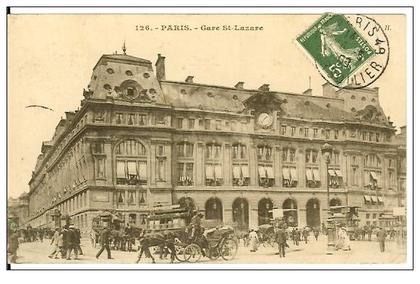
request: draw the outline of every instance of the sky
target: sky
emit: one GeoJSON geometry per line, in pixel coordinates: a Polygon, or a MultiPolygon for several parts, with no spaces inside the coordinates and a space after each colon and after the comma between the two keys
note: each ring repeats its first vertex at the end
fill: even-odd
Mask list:
{"type": "MultiPolygon", "coordinates": [[[[80,107],[83,88],[87,88],[94,66],[102,54],[121,53],[121,46],[126,42],[127,54],[150,60],[155,63],[158,52],[166,57],[166,80],[183,81],[189,75],[194,76],[194,82],[232,87],[239,81],[245,82],[245,88],[255,89],[265,83],[270,84],[270,90],[301,93],[308,88],[310,79],[314,95],[322,95],[322,84],[326,82],[319,74],[311,61],[294,42],[295,38],[314,22],[320,15],[137,15],[9,15],[8,30],[8,120],[9,181],[8,192],[10,197],[16,197],[29,189],[28,184],[43,142],[50,140],[57,124],[66,111],[73,111],[80,107]],[[263,31],[201,31],[201,25],[211,26],[236,25],[263,26],[263,31]],[[190,31],[160,31],[161,25],[188,25],[199,29],[190,31]],[[138,31],[135,26],[159,27],[159,30],[138,31]],[[45,105],[53,110],[25,107],[33,104],[45,105]]],[[[384,73],[371,87],[379,87],[379,101],[385,112],[398,128],[406,124],[406,18],[402,15],[371,15],[381,26],[390,25],[387,35],[390,43],[390,61],[384,73]]]]}

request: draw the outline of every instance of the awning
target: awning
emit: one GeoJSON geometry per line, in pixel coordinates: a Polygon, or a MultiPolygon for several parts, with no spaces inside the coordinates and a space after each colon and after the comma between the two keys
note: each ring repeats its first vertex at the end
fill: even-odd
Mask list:
{"type": "Polygon", "coordinates": [[[318,169],[313,169],[314,181],[320,182],[321,181],[319,171],[318,169]]]}
{"type": "Polygon", "coordinates": [[[313,174],[311,169],[306,169],[306,177],[307,181],[311,181],[315,180],[313,178],[313,174]]]}
{"type": "Polygon", "coordinates": [[[379,196],[378,195],[378,199],[379,203],[384,203],[383,198],[379,196]]]}
{"type": "Polygon", "coordinates": [[[266,178],[266,171],[264,167],[265,166],[259,166],[258,169],[259,177],[262,178],[266,178]]]}
{"type": "Polygon", "coordinates": [[[371,201],[371,200],[370,196],[368,196],[364,195],[365,204],[366,203],[370,203],[371,201]]]}
{"type": "Polygon", "coordinates": [[[290,168],[290,173],[292,182],[293,181],[297,181],[297,173],[296,168],[290,168]]]}
{"type": "Polygon", "coordinates": [[[267,176],[269,179],[273,179],[274,177],[273,167],[269,166],[267,167],[265,167],[266,173],[267,171],[267,176]]]}
{"type": "Polygon", "coordinates": [[[289,168],[282,168],[282,171],[283,179],[290,180],[290,172],[289,168]]]}
{"type": "Polygon", "coordinates": [[[244,178],[248,178],[250,177],[249,173],[249,169],[248,165],[243,165],[242,168],[242,174],[244,178]]]}
{"type": "Polygon", "coordinates": [[[375,180],[377,180],[377,177],[375,172],[371,171],[370,173],[371,177],[375,180]]]}
{"type": "Polygon", "coordinates": [[[136,162],[134,161],[128,161],[127,164],[128,174],[131,175],[137,175],[137,171],[136,162]]]}
{"type": "Polygon", "coordinates": [[[144,180],[147,179],[147,163],[145,162],[139,162],[139,173],[140,179],[144,180]]]}
{"type": "Polygon", "coordinates": [[[236,165],[237,166],[233,166],[233,178],[238,179],[240,178],[240,166],[236,165]]]}
{"type": "Polygon", "coordinates": [[[332,176],[336,176],[335,171],[333,170],[328,170],[329,175],[332,176]]]}
{"type": "Polygon", "coordinates": [[[117,161],[117,178],[126,178],[125,171],[125,163],[122,161],[117,161]]]}
{"type": "Polygon", "coordinates": [[[214,172],[213,165],[206,165],[206,179],[214,179],[214,172]]]}
{"type": "Polygon", "coordinates": [[[375,196],[371,196],[372,202],[374,203],[378,203],[378,198],[375,196]]]}
{"type": "Polygon", "coordinates": [[[215,165],[215,177],[218,179],[222,179],[222,169],[221,165],[215,165]]]}
{"type": "Polygon", "coordinates": [[[343,177],[341,171],[339,170],[335,170],[336,175],[339,177],[343,177]]]}

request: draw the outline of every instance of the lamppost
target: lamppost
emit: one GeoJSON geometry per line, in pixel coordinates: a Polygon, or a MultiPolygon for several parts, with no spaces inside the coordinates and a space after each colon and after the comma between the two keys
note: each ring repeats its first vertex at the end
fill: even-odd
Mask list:
{"type": "Polygon", "coordinates": [[[323,156],[325,160],[326,166],[326,170],[327,180],[326,184],[327,192],[327,217],[328,215],[327,222],[327,253],[328,255],[332,255],[335,247],[334,240],[334,226],[332,218],[333,217],[330,210],[330,202],[329,181],[329,173],[328,173],[330,161],[333,149],[333,148],[330,144],[326,143],[322,146],[321,151],[323,156]]]}

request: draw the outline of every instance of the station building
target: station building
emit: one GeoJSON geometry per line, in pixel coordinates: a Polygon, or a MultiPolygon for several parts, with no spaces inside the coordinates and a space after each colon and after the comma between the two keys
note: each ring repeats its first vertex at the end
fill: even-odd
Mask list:
{"type": "Polygon", "coordinates": [[[299,226],[318,226],[327,219],[327,185],[330,192],[330,205],[360,206],[361,224],[377,224],[379,216],[400,205],[405,195],[405,139],[396,139],[396,129],[381,107],[378,88],[350,89],[336,89],[327,83],[323,85],[323,96],[314,96],[311,89],[298,93],[272,91],[267,83],[256,89],[246,89],[242,81],[230,87],[196,83],[191,75],[181,82],[168,80],[165,75],[165,57],[159,54],[156,63],[123,53],[102,55],[94,67],[89,85],[83,92],[80,109],[67,113],[57,124],[53,138],[44,142],[29,184],[29,223],[32,227],[53,226],[53,212],[69,215],[75,225],[82,229],[89,229],[92,220],[101,210],[111,210],[120,214],[128,224],[144,225],[147,210],[158,203],[193,206],[203,213],[206,219],[217,219],[244,229],[265,223],[271,218],[272,208],[282,208],[290,221],[299,226]],[[320,150],[326,142],[334,148],[328,167],[320,150]]]}

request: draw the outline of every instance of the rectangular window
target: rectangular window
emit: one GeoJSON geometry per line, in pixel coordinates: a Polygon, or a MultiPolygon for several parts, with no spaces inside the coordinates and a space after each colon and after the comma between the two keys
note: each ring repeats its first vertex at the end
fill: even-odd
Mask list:
{"type": "Polygon", "coordinates": [[[193,163],[178,163],[177,169],[178,173],[178,185],[186,186],[190,186],[193,185],[193,163]]]}
{"type": "Polygon", "coordinates": [[[116,119],[116,124],[122,124],[123,122],[123,114],[121,113],[117,113],[116,116],[117,116],[116,119]]]}
{"type": "Polygon", "coordinates": [[[296,127],[292,126],[291,129],[291,136],[294,136],[296,132],[296,127]]]}
{"type": "Polygon", "coordinates": [[[97,173],[96,171],[97,176],[95,177],[100,178],[104,178],[105,176],[105,159],[101,158],[96,160],[97,162],[97,173]]]}
{"type": "Polygon", "coordinates": [[[334,133],[334,138],[337,139],[339,138],[339,130],[335,130],[334,133]]]}
{"type": "Polygon", "coordinates": [[[356,166],[355,168],[354,166],[352,169],[352,185],[358,185],[357,170],[356,166]]]}
{"type": "Polygon", "coordinates": [[[325,130],[325,135],[326,139],[329,139],[330,137],[330,130],[328,129],[325,130]]]}
{"type": "Polygon", "coordinates": [[[299,136],[303,136],[303,128],[299,128],[299,136]]]}
{"type": "Polygon", "coordinates": [[[147,124],[147,118],[146,114],[140,114],[139,117],[139,125],[140,125],[142,126],[147,124]]]}
{"type": "Polygon", "coordinates": [[[295,162],[295,151],[294,149],[290,149],[289,152],[289,158],[290,160],[288,161],[292,162],[295,162]]]}
{"type": "Polygon", "coordinates": [[[204,120],[201,118],[199,118],[198,123],[198,125],[200,129],[203,128],[204,124],[204,120]]]}
{"type": "Polygon", "coordinates": [[[163,156],[165,154],[164,150],[164,146],[162,145],[158,145],[157,148],[157,155],[159,156],[163,156]]]}
{"type": "Polygon", "coordinates": [[[287,128],[286,125],[282,125],[281,128],[281,135],[285,135],[286,133],[287,128]]]}
{"type": "Polygon", "coordinates": [[[177,118],[176,121],[176,128],[181,129],[183,128],[183,118],[177,118]]]}
{"type": "Polygon", "coordinates": [[[104,143],[98,142],[97,143],[93,143],[92,146],[92,150],[93,154],[103,154],[104,152],[104,143]]]}
{"type": "Polygon", "coordinates": [[[222,128],[222,121],[220,120],[216,120],[216,130],[221,130],[222,128]]]}
{"type": "Polygon", "coordinates": [[[129,114],[128,119],[128,125],[134,125],[135,117],[135,115],[133,114],[129,114]]]}
{"type": "Polygon", "coordinates": [[[189,119],[188,122],[188,128],[190,129],[194,129],[195,127],[195,119],[189,119]]]}
{"type": "Polygon", "coordinates": [[[211,124],[211,120],[209,119],[205,119],[204,124],[205,130],[210,130],[211,124]]]}
{"type": "Polygon", "coordinates": [[[157,164],[157,175],[158,181],[164,181],[165,179],[165,160],[163,159],[158,159],[157,164]]]}
{"type": "Polygon", "coordinates": [[[318,130],[319,129],[315,128],[313,130],[313,137],[316,138],[318,137],[318,130]]]}
{"type": "Polygon", "coordinates": [[[305,128],[304,131],[304,137],[308,137],[309,135],[309,128],[305,128]]]}
{"type": "Polygon", "coordinates": [[[226,130],[230,130],[231,125],[230,127],[230,121],[225,121],[225,124],[226,130]]]}

